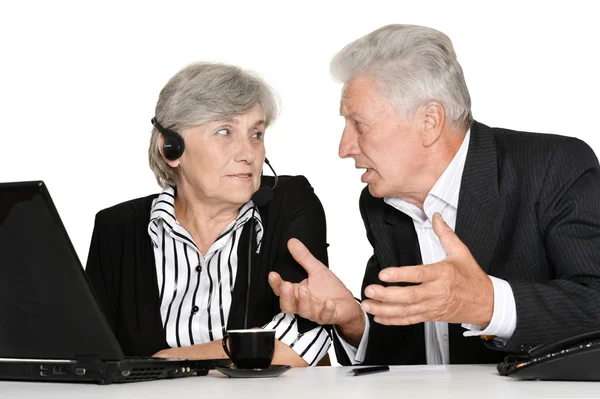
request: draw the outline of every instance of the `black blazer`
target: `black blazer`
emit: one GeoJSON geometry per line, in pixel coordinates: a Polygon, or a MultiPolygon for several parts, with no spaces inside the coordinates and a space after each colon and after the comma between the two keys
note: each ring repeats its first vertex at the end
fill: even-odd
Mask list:
{"type": "MultiPolygon", "coordinates": [[[[597,158],[587,144],[577,139],[563,136],[526,133],[493,128],[474,122],[471,128],[471,137],[460,189],[456,232],[487,274],[509,281],[514,294],[517,314],[516,330],[503,351],[519,351],[533,345],[562,338],[582,331],[600,327],[600,170],[597,158]]],[[[365,187],[360,198],[360,210],[374,253],[367,264],[362,290],[369,284],[382,284],[377,275],[384,267],[422,264],[418,242],[412,219],[371,195],[365,187]]],[[[388,327],[375,323],[370,316],[371,326],[365,364],[425,364],[424,323],[403,327],[388,327]]],[[[507,353],[490,349],[495,346],[476,337],[462,337],[463,328],[458,324],[449,324],[450,363],[488,363],[500,361],[507,353]]],[[[349,361],[337,341],[336,350],[339,361],[347,365],[349,361]]]]}
{"type": "MultiPolygon", "coordinates": [[[[86,270],[89,279],[105,312],[111,327],[121,345],[126,356],[150,356],[162,349],[168,348],[160,314],[160,307],[154,253],[148,230],[152,200],[158,195],[135,199],[101,211],[97,215],[86,270]]],[[[276,314],[280,313],[279,300],[268,283],[267,276],[270,271],[278,271],[285,280],[299,282],[306,277],[306,272],[292,257],[287,248],[287,241],[292,237],[300,239],[320,261],[327,265],[326,223],[323,207],[307,180],[302,176],[280,176],[272,200],[264,206],[258,208],[263,222],[264,234],[260,255],[253,254],[249,323],[253,327],[259,327],[269,322],[276,314]]],[[[238,271],[233,293],[227,329],[243,328],[244,309],[246,292],[249,223],[243,229],[238,251],[238,271]]],[[[298,317],[298,332],[302,333],[314,328],[316,324],[298,317]]],[[[272,186],[273,177],[263,177],[261,185],[272,186]]]]}

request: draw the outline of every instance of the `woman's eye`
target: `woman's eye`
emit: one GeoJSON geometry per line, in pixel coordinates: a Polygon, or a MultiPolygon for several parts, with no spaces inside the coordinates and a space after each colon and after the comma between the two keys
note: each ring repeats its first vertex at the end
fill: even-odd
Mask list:
{"type": "Polygon", "coordinates": [[[222,136],[226,136],[230,134],[230,131],[227,129],[224,128],[222,129],[217,130],[216,134],[222,136]]]}
{"type": "Polygon", "coordinates": [[[259,139],[257,140],[262,140],[263,136],[263,132],[258,131],[256,132],[251,136],[254,138],[259,139]]]}

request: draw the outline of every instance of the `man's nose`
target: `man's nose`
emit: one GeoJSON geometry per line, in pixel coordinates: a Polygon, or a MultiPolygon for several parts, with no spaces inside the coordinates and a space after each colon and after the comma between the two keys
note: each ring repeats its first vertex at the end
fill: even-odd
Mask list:
{"type": "Polygon", "coordinates": [[[356,133],[351,128],[346,125],[343,131],[339,146],[339,150],[338,153],[341,158],[346,158],[354,156],[359,154],[359,150],[357,137],[356,133]]]}

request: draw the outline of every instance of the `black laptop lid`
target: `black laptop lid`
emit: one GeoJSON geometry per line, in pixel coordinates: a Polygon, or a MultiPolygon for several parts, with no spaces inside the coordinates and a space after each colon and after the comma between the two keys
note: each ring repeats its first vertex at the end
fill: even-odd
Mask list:
{"type": "Polygon", "coordinates": [[[101,311],[79,260],[43,182],[24,182],[20,183],[0,183],[0,358],[70,359],[83,355],[97,356],[104,360],[120,360],[124,355],[101,311]]]}

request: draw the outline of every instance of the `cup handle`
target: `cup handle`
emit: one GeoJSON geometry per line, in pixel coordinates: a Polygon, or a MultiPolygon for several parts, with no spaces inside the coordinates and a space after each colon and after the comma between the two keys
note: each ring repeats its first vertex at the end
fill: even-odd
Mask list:
{"type": "Polygon", "coordinates": [[[231,354],[227,346],[227,341],[229,340],[229,336],[227,335],[225,335],[222,339],[222,344],[224,352],[225,352],[230,359],[231,359],[231,354]]]}

